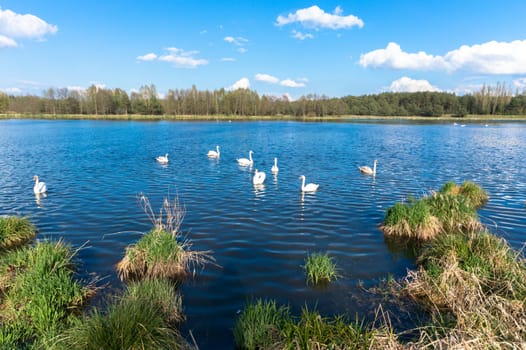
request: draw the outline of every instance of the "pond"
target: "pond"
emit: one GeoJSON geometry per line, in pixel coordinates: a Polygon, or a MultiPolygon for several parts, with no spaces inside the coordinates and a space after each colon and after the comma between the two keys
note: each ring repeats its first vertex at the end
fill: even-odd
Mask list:
{"type": "Polygon", "coordinates": [[[256,298],[275,299],[278,303],[290,305],[296,315],[303,306],[315,307],[323,314],[372,315],[380,301],[362,288],[376,285],[390,276],[400,279],[415,263],[410,255],[385,240],[379,228],[388,207],[411,196],[418,197],[437,189],[450,180],[460,183],[471,179],[490,193],[490,200],[479,212],[480,218],[497,234],[504,237],[517,249],[523,248],[526,230],[526,168],[522,162],[526,159],[526,123],[469,124],[462,126],[451,123],[419,124],[401,122],[315,123],[273,121],[257,122],[166,122],[3,120],[0,124],[0,215],[26,215],[38,226],[40,238],[62,239],[79,249],[81,277],[88,278],[94,273],[115,289],[121,288],[114,267],[123,256],[125,248],[153,226],[137,201],[139,193],[145,194],[157,212],[164,197],[177,198],[186,211],[181,230],[196,250],[211,250],[217,265],[208,265],[182,286],[183,304],[187,319],[182,328],[186,336],[191,331],[201,349],[233,349],[232,327],[245,303],[256,298]],[[302,266],[307,255],[316,252],[327,252],[334,257],[343,277],[326,288],[313,288],[306,284],[302,266]],[[34,174],[49,185],[47,196],[36,198],[32,191],[34,174]],[[307,181],[320,184],[319,191],[302,195],[300,175],[305,175],[307,181]],[[255,188],[251,181],[255,168],[266,173],[265,186],[255,188]],[[376,158],[378,162],[376,177],[360,174],[358,166],[371,165],[376,158]],[[235,159],[248,156],[250,149],[253,153],[253,167],[239,167],[235,159]],[[209,159],[206,154],[220,145],[221,159],[209,159]],[[168,165],[157,164],[155,157],[169,153],[168,165]],[[275,176],[269,171],[278,157],[279,173],[275,176]]]}

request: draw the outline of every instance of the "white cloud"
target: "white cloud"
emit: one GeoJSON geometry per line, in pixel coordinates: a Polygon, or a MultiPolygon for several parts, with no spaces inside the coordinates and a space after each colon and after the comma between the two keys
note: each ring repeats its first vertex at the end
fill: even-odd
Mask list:
{"type": "Polygon", "coordinates": [[[238,48],[237,51],[242,54],[246,53],[248,50],[246,48],[240,47],[242,48],[238,48]]]}
{"type": "Polygon", "coordinates": [[[248,39],[241,37],[236,37],[228,36],[224,38],[224,41],[231,43],[238,46],[242,46],[248,43],[248,39]]]}
{"type": "Polygon", "coordinates": [[[277,17],[276,25],[281,26],[297,22],[306,27],[313,28],[318,28],[339,29],[350,28],[354,26],[363,27],[363,21],[354,15],[342,16],[342,10],[340,7],[336,7],[333,14],[327,13],[315,5],[308,8],[300,9],[293,13],[289,13],[286,17],[281,15],[277,17]]]}
{"type": "Polygon", "coordinates": [[[277,84],[279,81],[279,79],[278,78],[271,75],[258,73],[258,74],[255,75],[255,79],[258,81],[261,81],[273,84],[277,84]]]}
{"type": "Polygon", "coordinates": [[[389,90],[393,92],[406,92],[429,91],[433,91],[437,92],[442,90],[436,87],[431,85],[427,80],[418,80],[409,78],[405,76],[401,78],[392,82],[390,86],[389,90]]]}
{"type": "Polygon", "coordinates": [[[294,30],[292,32],[292,37],[299,40],[312,39],[315,37],[312,34],[308,33],[304,33],[294,30]]]}
{"type": "Polygon", "coordinates": [[[247,89],[251,88],[250,87],[250,82],[248,78],[244,77],[243,77],[228,88],[228,90],[247,89]]]}
{"type": "Polygon", "coordinates": [[[1,88],[0,91],[6,94],[13,95],[17,95],[22,93],[22,90],[20,88],[14,87],[10,87],[12,88],[1,88]]]}
{"type": "Polygon", "coordinates": [[[157,55],[154,53],[150,53],[140,56],[137,57],[137,60],[144,61],[152,61],[157,59],[157,55]]]}
{"type": "Polygon", "coordinates": [[[175,67],[182,68],[195,68],[199,66],[208,64],[208,61],[204,59],[199,59],[194,56],[200,52],[196,51],[187,51],[174,47],[170,47],[165,49],[168,53],[159,56],[154,53],[150,53],[143,55],[137,57],[137,60],[144,61],[152,61],[157,60],[172,63],[175,67]]]}
{"type": "Polygon", "coordinates": [[[12,38],[24,38],[43,39],[46,34],[55,34],[58,30],[58,26],[49,24],[38,17],[31,14],[23,14],[25,15],[18,14],[10,10],[2,10],[0,7],[0,34],[12,38]]]}
{"type": "Polygon", "coordinates": [[[434,56],[421,51],[417,53],[408,53],[403,51],[398,44],[392,42],[388,44],[386,48],[375,50],[360,56],[360,64],[365,67],[403,69],[424,70],[444,70],[450,72],[462,70],[485,74],[526,74],[526,40],[517,40],[510,42],[500,42],[492,41],[471,46],[464,45],[457,49],[448,52],[442,56],[434,56]]]}
{"type": "Polygon", "coordinates": [[[233,62],[237,60],[235,58],[225,57],[226,58],[221,58],[221,61],[226,62],[233,62]]]}
{"type": "Polygon", "coordinates": [[[0,36],[0,48],[5,47],[17,47],[18,45],[14,39],[1,35],[0,36]]]}
{"type": "Polygon", "coordinates": [[[435,69],[445,68],[445,63],[442,57],[429,55],[424,52],[412,53],[403,52],[398,44],[390,42],[385,49],[380,49],[369,52],[360,56],[360,64],[364,67],[372,66],[376,68],[383,67],[398,69],[430,70],[435,69]]]}
{"type": "Polygon", "coordinates": [[[305,87],[305,83],[301,82],[298,82],[291,79],[287,79],[280,81],[280,85],[292,88],[298,88],[305,87]]]}

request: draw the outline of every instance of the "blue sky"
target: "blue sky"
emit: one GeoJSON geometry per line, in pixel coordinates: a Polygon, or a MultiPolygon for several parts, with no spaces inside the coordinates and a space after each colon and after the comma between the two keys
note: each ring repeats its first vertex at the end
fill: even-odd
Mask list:
{"type": "Polygon", "coordinates": [[[129,92],[153,83],[161,95],[172,89],[188,89],[194,85],[200,90],[248,88],[262,94],[288,96],[293,100],[309,93],[333,97],[372,94],[388,91],[446,91],[461,94],[478,90],[484,84],[504,84],[513,89],[526,89],[526,0],[491,0],[327,1],[238,1],[78,0],[0,0],[0,91],[12,94],[40,94],[49,87],[83,89],[93,84],[107,88],[121,88],[129,92]]]}

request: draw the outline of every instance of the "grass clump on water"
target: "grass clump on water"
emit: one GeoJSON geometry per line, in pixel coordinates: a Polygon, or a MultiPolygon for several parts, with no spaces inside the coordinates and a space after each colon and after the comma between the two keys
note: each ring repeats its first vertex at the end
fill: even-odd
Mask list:
{"type": "Polygon", "coordinates": [[[74,321],[73,326],[55,339],[55,345],[57,349],[103,349],[107,350],[134,349],[186,349],[191,348],[176,329],[176,323],[182,320],[181,304],[181,298],[172,282],[165,279],[134,281],[127,287],[124,293],[108,304],[104,311],[94,308],[89,314],[74,321]]]}
{"type": "Polygon", "coordinates": [[[326,284],[336,280],[339,276],[336,265],[334,261],[334,258],[329,256],[328,253],[313,253],[306,258],[304,268],[307,280],[307,283],[310,283],[314,285],[326,284]]]}
{"type": "Polygon", "coordinates": [[[24,245],[36,236],[36,227],[30,222],[28,218],[13,216],[6,216],[4,217],[0,217],[0,251],[24,245]]]}
{"type": "Polygon", "coordinates": [[[191,251],[191,242],[182,238],[179,229],[185,213],[175,198],[172,202],[167,199],[164,200],[159,216],[155,216],[147,197],[142,195],[139,200],[141,205],[154,224],[154,228],[142,236],[136,244],[127,247],[124,258],[117,264],[117,270],[121,280],[138,280],[146,278],[159,278],[182,279],[189,275],[197,264],[201,266],[212,259],[207,252],[191,251]]]}
{"type": "Polygon", "coordinates": [[[482,226],[478,219],[476,209],[488,200],[487,194],[477,185],[471,182],[465,182],[460,186],[448,181],[439,192],[434,192],[430,195],[418,199],[410,198],[407,203],[397,203],[386,211],[384,222],[381,228],[387,236],[412,238],[422,241],[428,241],[437,237],[438,235],[453,231],[460,231],[465,232],[481,230],[482,226]]]}
{"type": "Polygon", "coordinates": [[[37,242],[35,246],[24,247],[18,250],[10,252],[1,258],[0,272],[3,277],[0,289],[2,293],[0,323],[2,327],[0,334],[0,348],[8,348],[13,345],[20,347],[31,345],[37,347],[42,346],[64,328],[70,316],[81,308],[93,291],[74,280],[74,265],[72,260],[74,255],[70,247],[61,241],[55,242],[37,242]]]}

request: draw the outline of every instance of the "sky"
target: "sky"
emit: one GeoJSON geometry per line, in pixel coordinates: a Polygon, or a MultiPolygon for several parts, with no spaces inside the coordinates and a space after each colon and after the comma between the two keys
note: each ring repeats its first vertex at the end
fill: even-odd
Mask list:
{"type": "Polygon", "coordinates": [[[475,0],[293,1],[262,1],[102,0],[0,0],[0,92],[16,95],[40,95],[49,88],[85,89],[92,85],[110,89],[120,88],[130,93],[145,85],[154,85],[161,97],[170,89],[190,89],[207,90],[248,88],[262,95],[286,96],[292,100],[309,95],[334,97],[355,96],[388,92],[439,91],[463,94],[477,91],[484,85],[504,84],[515,92],[526,88],[526,0],[475,0]]]}

